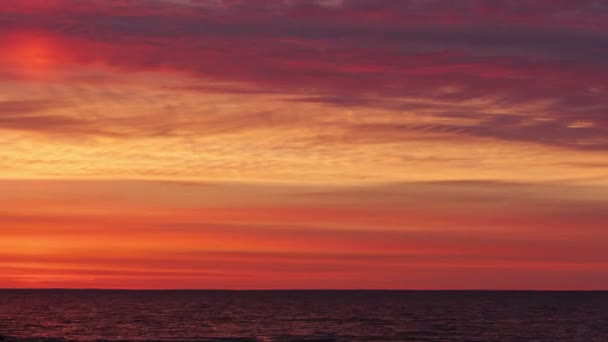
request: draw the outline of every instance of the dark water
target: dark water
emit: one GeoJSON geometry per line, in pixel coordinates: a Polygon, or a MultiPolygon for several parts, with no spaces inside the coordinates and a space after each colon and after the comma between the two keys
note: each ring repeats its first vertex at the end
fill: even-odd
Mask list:
{"type": "Polygon", "coordinates": [[[608,341],[608,292],[440,292],[394,291],[272,291],[262,292],[176,291],[0,291],[0,334],[19,340],[50,338],[80,341],[110,340],[135,341],[150,340],[241,341],[585,341],[608,341]]]}

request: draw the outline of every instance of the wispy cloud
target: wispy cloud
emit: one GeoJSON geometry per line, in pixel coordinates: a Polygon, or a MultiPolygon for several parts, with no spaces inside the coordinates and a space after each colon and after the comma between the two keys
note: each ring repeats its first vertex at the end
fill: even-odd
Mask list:
{"type": "MultiPolygon", "coordinates": [[[[575,272],[585,279],[607,270],[608,261],[604,248],[607,199],[604,188],[538,184],[511,184],[499,182],[439,182],[327,188],[249,184],[188,184],[157,182],[111,182],[3,181],[1,185],[13,192],[1,202],[0,223],[3,238],[0,242],[0,268],[6,276],[0,285],[23,284],[23,279],[32,279],[40,286],[48,286],[47,281],[63,281],[70,286],[111,286],[116,281],[122,281],[123,286],[155,287],[153,279],[170,279],[181,287],[209,286],[209,281],[226,286],[239,279],[238,287],[262,287],[271,283],[289,287],[296,280],[309,277],[310,284],[334,284],[340,288],[367,283],[373,287],[414,287],[412,283],[394,275],[408,269],[408,278],[421,276],[420,286],[434,288],[434,283],[447,268],[463,279],[473,270],[494,277],[509,271],[552,271],[557,275],[575,272]],[[28,196],[32,189],[38,189],[36,197],[28,196]]],[[[520,275],[521,287],[533,286],[530,277],[520,275]]],[[[453,278],[447,284],[466,287],[453,278]]]]}
{"type": "Polygon", "coordinates": [[[608,166],[608,9],[603,1],[304,0],[2,0],[0,4],[0,174],[0,208],[0,273],[0,286],[88,286],[94,285],[167,287],[169,278],[180,279],[181,287],[223,287],[229,282],[256,289],[271,284],[283,287],[428,287],[450,284],[455,288],[477,287],[481,276],[486,287],[540,287],[586,288],[608,284],[606,246],[608,166]]]}
{"type": "MultiPolygon", "coordinates": [[[[238,84],[235,89],[254,89],[258,92],[282,93],[319,103],[362,108],[378,107],[395,111],[393,126],[403,130],[417,130],[421,127],[401,124],[398,112],[415,112],[422,117],[459,117],[476,121],[469,126],[425,125],[422,129],[507,140],[524,141],[580,149],[605,150],[607,145],[605,119],[608,67],[602,58],[608,34],[600,19],[605,15],[601,4],[591,1],[568,5],[542,3],[514,5],[502,2],[453,5],[439,1],[362,2],[354,1],[329,2],[267,1],[260,2],[224,1],[190,2],[204,6],[192,9],[187,2],[77,2],[61,0],[52,8],[28,1],[18,4],[3,5],[0,20],[3,32],[39,31],[55,37],[62,50],[58,63],[80,65],[99,62],[127,72],[172,70],[185,73],[208,84],[209,80],[238,84]],[[463,107],[461,101],[477,100],[499,108],[488,113],[487,106],[463,107]],[[512,108],[527,107],[543,101],[547,105],[514,114],[512,108]]],[[[199,127],[204,135],[206,130],[197,124],[199,114],[195,114],[176,129],[121,129],[118,122],[117,130],[172,135],[181,128],[199,127]]],[[[243,117],[228,119],[252,124],[251,119],[267,122],[266,116],[275,114],[243,113],[243,117]]],[[[285,124],[294,119],[287,113],[283,113],[285,124]]],[[[99,134],[113,130],[99,127],[99,134]]],[[[201,92],[213,86],[200,85],[201,92]]],[[[84,131],[96,133],[87,126],[84,131]]],[[[236,91],[224,86],[226,92],[236,91]]]]}

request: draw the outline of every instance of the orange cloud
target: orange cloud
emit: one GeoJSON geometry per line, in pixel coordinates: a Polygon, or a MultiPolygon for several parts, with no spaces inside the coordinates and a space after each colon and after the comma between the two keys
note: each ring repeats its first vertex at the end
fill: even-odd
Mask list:
{"type": "MultiPolygon", "coordinates": [[[[523,272],[520,287],[536,287],[540,284],[528,276],[537,269],[559,276],[575,272],[585,280],[608,267],[603,243],[606,201],[591,191],[574,199],[558,188],[556,199],[548,186],[487,184],[473,192],[462,184],[415,184],[399,187],[342,188],[345,196],[334,193],[318,193],[308,188],[219,184],[205,185],[156,183],[12,181],[5,183],[12,193],[5,201],[1,213],[0,268],[6,276],[0,286],[38,287],[59,286],[66,287],[193,288],[226,287],[231,288],[322,287],[459,288],[468,286],[466,277],[481,272],[493,280],[506,272],[523,272]],[[131,198],[122,196],[124,190],[135,187],[167,194],[166,198],[148,198],[146,194],[130,193],[131,198]],[[183,191],[185,186],[192,197],[187,203],[172,195],[172,191],[183,191]],[[23,202],[31,197],[33,188],[37,189],[38,202],[23,202]],[[240,193],[244,195],[237,206],[229,200],[240,193]],[[448,280],[441,277],[448,268],[455,278],[448,280]],[[388,206],[381,205],[383,198],[398,199],[388,206]],[[527,201],[535,202],[538,210],[529,210],[527,201]],[[564,205],[571,209],[568,215],[561,212],[564,205]],[[414,199],[406,198],[407,193],[417,195],[414,199]],[[314,207],[319,202],[325,203],[323,208],[314,207]],[[229,188],[232,195],[223,199],[229,188]],[[515,205],[504,205],[512,200],[515,205]],[[550,213],[561,217],[553,219],[550,213]]],[[[583,194],[582,187],[574,193],[583,194]]],[[[493,287],[501,287],[489,280],[493,287]]]]}
{"type": "Polygon", "coordinates": [[[605,15],[592,0],[565,5],[545,0],[516,6],[500,3],[447,6],[440,1],[219,1],[150,0],[140,1],[5,0],[0,3],[0,252],[0,287],[257,288],[600,288],[608,286],[605,225],[608,221],[608,122],[606,118],[608,79],[605,15]]]}

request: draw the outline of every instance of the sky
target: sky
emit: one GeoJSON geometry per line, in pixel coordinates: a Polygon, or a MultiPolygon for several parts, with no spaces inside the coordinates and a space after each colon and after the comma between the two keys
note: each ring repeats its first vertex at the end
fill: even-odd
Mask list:
{"type": "Polygon", "coordinates": [[[0,288],[263,289],[608,289],[608,2],[601,0],[64,0],[2,0],[0,10],[0,288]]]}

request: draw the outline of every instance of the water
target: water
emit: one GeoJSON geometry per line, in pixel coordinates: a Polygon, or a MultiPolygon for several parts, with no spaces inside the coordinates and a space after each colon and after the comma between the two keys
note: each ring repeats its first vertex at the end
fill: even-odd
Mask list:
{"type": "Polygon", "coordinates": [[[68,291],[0,290],[0,334],[21,341],[53,338],[60,340],[87,341],[107,340],[115,341],[329,341],[608,341],[608,292],[481,292],[367,291],[261,291],[241,292],[219,291],[68,291]]]}

